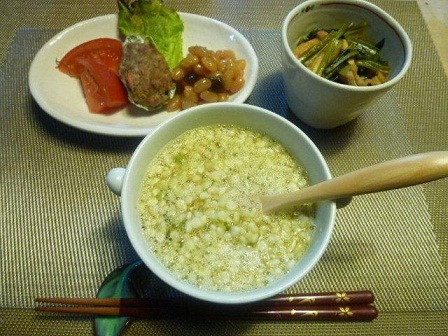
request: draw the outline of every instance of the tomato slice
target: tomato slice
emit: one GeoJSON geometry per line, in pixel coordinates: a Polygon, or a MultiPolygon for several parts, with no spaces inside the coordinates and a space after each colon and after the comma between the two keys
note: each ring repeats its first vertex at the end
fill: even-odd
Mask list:
{"type": "Polygon", "coordinates": [[[80,78],[83,90],[90,113],[109,113],[114,111],[128,103],[127,92],[123,84],[117,74],[105,65],[97,62],[93,59],[87,58],[81,58],[77,60],[81,67],[80,78]]]}
{"type": "Polygon", "coordinates": [[[58,63],[57,68],[64,73],[70,76],[79,78],[81,72],[84,67],[78,63],[79,59],[83,59],[87,58],[95,60],[96,62],[104,65],[108,68],[118,74],[118,70],[122,56],[122,42],[118,40],[110,38],[98,38],[81,44],[69,51],[58,63]]]}

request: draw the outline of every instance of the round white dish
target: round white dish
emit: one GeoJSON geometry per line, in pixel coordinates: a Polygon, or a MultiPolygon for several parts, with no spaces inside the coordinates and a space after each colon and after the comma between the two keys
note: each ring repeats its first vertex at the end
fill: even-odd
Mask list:
{"type": "Polygon", "coordinates": [[[412,43],[407,34],[400,24],[381,8],[363,0],[309,0],[292,9],[285,18],[282,25],[282,41],[281,54],[282,70],[286,99],[290,108],[295,115],[304,122],[313,127],[323,129],[331,129],[345,124],[355,119],[376,102],[404,77],[410,67],[412,58],[412,43]],[[304,66],[295,56],[293,52],[297,39],[305,35],[315,27],[331,28],[340,27],[345,23],[358,23],[366,20],[368,33],[375,43],[384,39],[384,45],[381,51],[382,57],[390,63],[391,73],[388,80],[382,84],[370,86],[356,86],[336,83],[319,76],[304,66]]]}
{"type": "MultiPolygon", "coordinates": [[[[156,126],[182,112],[167,112],[163,110],[153,113],[144,111],[132,106],[124,108],[110,115],[97,114],[89,112],[85,100],[79,80],[68,76],[57,70],[55,63],[74,47],[84,42],[101,37],[119,38],[119,33],[117,25],[118,14],[110,14],[80,22],[60,32],[46,43],[36,55],[31,65],[29,73],[29,85],[32,96],[42,109],[57,120],[76,128],[95,133],[116,136],[144,136],[152,132],[156,126]]],[[[230,101],[240,103],[244,102],[253,90],[258,74],[258,59],[252,46],[244,36],[229,25],[213,19],[189,13],[178,13],[185,24],[183,38],[184,54],[186,54],[189,46],[200,45],[212,50],[225,49],[230,49],[234,50],[238,58],[246,59],[248,63],[245,73],[246,83],[242,90],[230,97],[230,101]]]]}
{"type": "Polygon", "coordinates": [[[272,296],[289,288],[306,275],[317,263],[325,251],[330,240],[336,216],[336,203],[332,201],[324,201],[316,204],[316,216],[314,224],[314,230],[309,247],[305,254],[288,273],[265,287],[241,292],[232,292],[208,290],[191,284],[181,279],[163,265],[151,249],[144,235],[139,214],[136,206],[139,195],[136,191],[140,190],[149,164],[165,145],[188,130],[203,126],[222,124],[229,124],[242,127],[246,127],[267,135],[282,144],[304,168],[308,173],[310,184],[316,184],[331,178],[331,174],[325,160],[319,150],[307,135],[289,121],[271,111],[255,106],[247,104],[225,103],[216,103],[197,106],[189,109],[157,127],[155,131],[145,137],[135,151],[125,168],[114,168],[107,175],[107,184],[112,191],[120,196],[121,208],[124,226],[131,243],[140,258],[152,272],[169,285],[178,290],[188,295],[202,300],[224,304],[239,304],[261,300],[272,296]]]}

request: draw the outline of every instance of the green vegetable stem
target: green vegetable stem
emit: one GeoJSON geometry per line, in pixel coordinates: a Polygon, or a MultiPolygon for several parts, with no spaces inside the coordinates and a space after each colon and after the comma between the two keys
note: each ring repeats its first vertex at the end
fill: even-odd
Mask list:
{"type": "Polygon", "coordinates": [[[297,53],[297,58],[309,69],[319,75],[327,79],[353,85],[376,85],[386,81],[390,71],[390,67],[388,62],[382,59],[381,54],[381,49],[385,42],[384,38],[375,45],[368,41],[367,32],[367,22],[363,20],[359,23],[355,25],[354,23],[344,24],[338,29],[326,30],[318,28],[314,28],[306,35],[298,39],[297,48],[302,51],[297,53]],[[307,49],[308,41],[313,42],[312,40],[316,41],[307,49]]]}

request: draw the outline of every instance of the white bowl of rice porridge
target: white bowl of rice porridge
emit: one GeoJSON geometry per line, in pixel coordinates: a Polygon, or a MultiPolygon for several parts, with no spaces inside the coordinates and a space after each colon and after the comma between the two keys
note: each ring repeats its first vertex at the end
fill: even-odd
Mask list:
{"type": "Polygon", "coordinates": [[[136,252],[148,268],[167,284],[184,293],[199,299],[219,303],[245,303],[264,299],[287,289],[307,274],[322,256],[329,241],[334,224],[336,205],[330,201],[304,205],[290,210],[269,214],[262,214],[259,196],[296,190],[331,178],[326,162],[317,148],[303,132],[287,120],[270,111],[246,104],[232,103],[214,103],[189,109],[161,125],[152,133],[147,135],[135,151],[126,168],[113,168],[106,178],[111,190],[121,197],[121,209],[126,232],[136,252]]]}

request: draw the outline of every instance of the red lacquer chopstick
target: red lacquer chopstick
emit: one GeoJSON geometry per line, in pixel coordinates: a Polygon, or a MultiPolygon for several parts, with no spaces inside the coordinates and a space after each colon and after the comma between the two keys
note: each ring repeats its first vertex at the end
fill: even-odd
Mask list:
{"type": "MultiPolygon", "coordinates": [[[[250,307],[273,306],[303,306],[326,305],[341,305],[364,304],[369,304],[374,302],[374,294],[369,290],[361,291],[347,291],[318,293],[298,294],[279,294],[271,298],[253,303],[246,304],[244,305],[250,307]]],[[[41,302],[73,305],[106,306],[122,306],[145,307],[167,307],[191,305],[202,305],[209,306],[210,303],[183,297],[177,298],[123,298],[119,299],[109,298],[37,298],[36,301],[41,302]]]]}
{"type": "Polygon", "coordinates": [[[342,291],[338,292],[299,294],[279,294],[269,299],[249,304],[233,305],[214,304],[189,298],[152,299],[144,298],[101,299],[97,298],[39,298],[35,300],[42,303],[58,304],[55,306],[41,306],[36,308],[37,311],[108,316],[129,316],[145,318],[172,317],[193,317],[208,316],[228,318],[236,318],[266,320],[369,320],[378,317],[378,309],[372,305],[374,298],[372,291],[342,291]]]}

